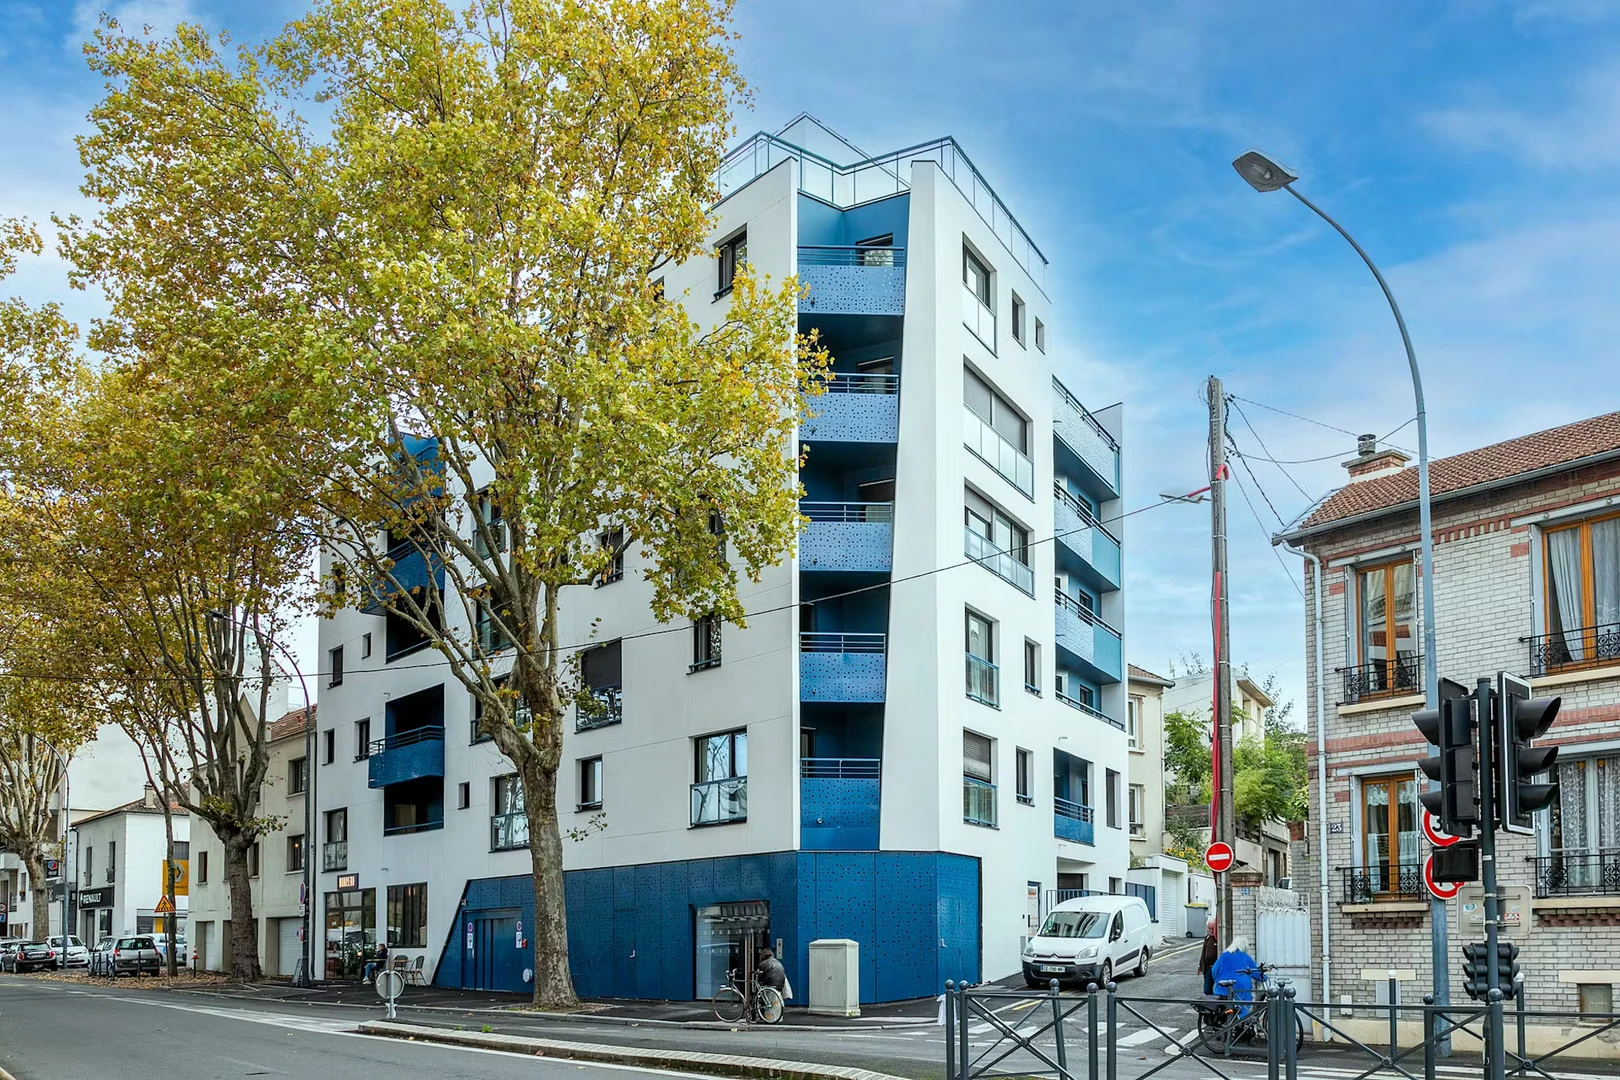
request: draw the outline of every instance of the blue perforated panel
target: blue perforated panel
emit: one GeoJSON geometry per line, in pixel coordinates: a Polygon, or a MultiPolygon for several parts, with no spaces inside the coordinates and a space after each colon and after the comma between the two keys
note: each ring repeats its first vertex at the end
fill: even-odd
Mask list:
{"type": "Polygon", "coordinates": [[[871,951],[876,978],[872,997],[878,1001],[900,1000],[935,993],[944,982],[940,975],[940,935],[937,920],[937,856],[931,853],[880,853],[877,857],[877,878],[881,902],[877,909],[876,932],[872,941],[863,943],[863,949],[871,951]]]}
{"type": "Polygon", "coordinates": [[[880,653],[805,652],[800,655],[801,679],[801,700],[808,701],[854,703],[875,703],[885,701],[886,655],[880,653]]]}
{"type": "Polygon", "coordinates": [[[801,781],[801,847],[807,850],[871,851],[878,848],[880,812],[880,780],[876,778],[803,777],[801,781]]]}
{"type": "Polygon", "coordinates": [[[879,443],[896,443],[898,436],[899,394],[827,392],[813,399],[808,410],[816,415],[802,419],[800,435],[804,441],[879,443]]]}
{"type": "Polygon", "coordinates": [[[800,313],[884,315],[903,315],[905,304],[905,266],[857,266],[800,264],[798,281],[810,291],[799,303],[800,313]]]}
{"type": "Polygon", "coordinates": [[[810,521],[801,537],[799,551],[801,569],[811,571],[887,572],[892,568],[892,524],[888,522],[844,522],[810,521]]]}

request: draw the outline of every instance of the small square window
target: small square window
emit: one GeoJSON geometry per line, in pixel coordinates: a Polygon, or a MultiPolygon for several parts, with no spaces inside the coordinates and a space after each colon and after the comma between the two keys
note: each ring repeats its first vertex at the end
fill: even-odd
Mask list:
{"type": "Polygon", "coordinates": [[[689,670],[695,672],[720,665],[722,656],[722,618],[717,615],[711,614],[699,617],[693,624],[693,661],[689,670]]]}
{"type": "Polygon", "coordinates": [[[458,786],[458,809],[467,809],[470,805],[470,782],[461,782],[458,786]]]}
{"type": "Polygon", "coordinates": [[[356,743],[355,760],[363,760],[369,758],[371,754],[371,743],[369,718],[363,718],[355,723],[355,739],[356,743]]]}
{"type": "Polygon", "coordinates": [[[368,632],[362,635],[361,644],[361,654],[362,658],[370,658],[372,654],[372,634],[368,632]]]}
{"type": "Polygon", "coordinates": [[[1013,293],[1011,307],[1011,328],[1014,339],[1022,345],[1026,344],[1026,337],[1027,309],[1025,302],[1015,293],[1013,293]]]}
{"type": "Polygon", "coordinates": [[[600,756],[580,760],[579,765],[579,794],[578,809],[582,811],[600,809],[602,805],[602,758],[600,756]]]}
{"type": "Polygon", "coordinates": [[[715,299],[725,296],[732,290],[737,271],[747,264],[747,233],[745,228],[720,244],[718,250],[719,275],[715,299]]]}
{"type": "Polygon", "coordinates": [[[327,729],[324,734],[323,758],[322,763],[329,765],[333,763],[335,759],[335,729],[327,729]]]}
{"type": "Polygon", "coordinates": [[[248,869],[249,875],[252,879],[258,877],[260,873],[260,856],[261,846],[259,842],[255,842],[249,849],[247,855],[248,869]]]}
{"type": "Polygon", "coordinates": [[[1044,353],[1046,350],[1046,335],[1044,323],[1037,317],[1034,321],[1034,331],[1035,345],[1038,350],[1044,353]]]}
{"type": "Polygon", "coordinates": [[[287,837],[287,864],[286,873],[292,873],[302,871],[304,866],[304,836],[300,834],[287,837]]]}
{"type": "Polygon", "coordinates": [[[1026,691],[1036,696],[1041,696],[1041,676],[1040,645],[1026,638],[1024,645],[1024,681],[1026,691]]]}
{"type": "Polygon", "coordinates": [[[1018,802],[1025,804],[1033,804],[1033,755],[1031,751],[1023,748],[1016,748],[1016,795],[1018,802]]]}
{"type": "Polygon", "coordinates": [[[335,687],[341,685],[343,681],[343,668],[344,652],[343,647],[339,646],[329,651],[329,687],[335,687]]]}

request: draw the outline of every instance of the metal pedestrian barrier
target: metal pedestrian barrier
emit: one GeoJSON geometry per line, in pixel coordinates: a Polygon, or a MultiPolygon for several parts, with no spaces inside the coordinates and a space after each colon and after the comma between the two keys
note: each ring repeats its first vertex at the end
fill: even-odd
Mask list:
{"type": "Polygon", "coordinates": [[[1253,1078],[1252,1067],[1264,1063],[1267,1080],[1300,1080],[1299,1050],[1308,1029],[1330,1036],[1331,1043],[1311,1048],[1311,1065],[1330,1067],[1337,1080],[1444,1080],[1462,1066],[1489,1080],[1562,1080],[1580,1048],[1620,1029],[1620,1014],[1528,1010],[1522,991],[1510,1004],[1495,990],[1487,1002],[1438,1006],[1427,995],[1421,1004],[1310,1003],[1297,1001],[1293,986],[1262,989],[1251,1002],[1121,995],[1116,984],[1087,986],[1085,993],[1064,995],[1055,980],[1047,989],[1018,990],[947,982],[944,997],[946,1080],[992,1080],[1003,1077],[1049,1077],[1055,1080],[1120,1080],[1121,1062],[1140,1057],[1145,1035],[1164,1057],[1124,1080],[1146,1080],[1181,1061],[1195,1064],[1197,1075],[1232,1080],[1253,1078]],[[1490,1030],[1505,1031],[1501,1055],[1490,1054],[1487,1044],[1490,1030]],[[1167,1007],[1186,1009],[1182,1023],[1166,1019],[1167,1007]],[[1373,1025],[1387,1032],[1387,1044],[1367,1033],[1373,1025]],[[1535,1052],[1529,1051],[1530,1032],[1541,1032],[1535,1052]],[[1546,1031],[1566,1030],[1552,1046],[1546,1031]],[[1505,1063],[1499,1076],[1492,1076],[1492,1060],[1505,1063]]]}

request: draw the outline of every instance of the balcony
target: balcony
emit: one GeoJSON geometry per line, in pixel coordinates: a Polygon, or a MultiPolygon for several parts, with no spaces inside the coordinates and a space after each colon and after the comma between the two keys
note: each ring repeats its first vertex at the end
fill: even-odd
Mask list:
{"type": "Polygon", "coordinates": [[[801,797],[801,848],[805,850],[877,850],[881,807],[881,759],[807,758],[801,760],[800,775],[801,797]]]}
{"type": "Polygon", "coordinates": [[[1057,691],[1056,696],[1059,701],[1074,709],[1123,731],[1125,727],[1124,723],[1108,715],[1099,709],[1078,699],[1069,696],[1061,691],[1057,691]]]}
{"type": "Polygon", "coordinates": [[[491,830],[490,851],[495,852],[527,848],[529,843],[529,826],[526,812],[517,812],[491,816],[490,821],[491,830]]]}
{"type": "Polygon", "coordinates": [[[430,561],[412,542],[397,543],[386,555],[394,562],[388,575],[379,575],[373,579],[368,589],[368,602],[362,610],[368,614],[383,614],[386,600],[398,591],[416,592],[430,586],[442,593],[445,587],[445,569],[443,563],[436,558],[430,561]]]}
{"type": "Polygon", "coordinates": [[[694,827],[745,822],[748,816],[747,793],[747,776],[740,776],[692,784],[690,789],[691,797],[691,811],[690,824],[694,827]]]}
{"type": "Polygon", "coordinates": [[[1062,798],[1054,798],[1054,836],[1063,840],[1090,845],[1094,845],[1094,824],[1092,808],[1062,798]]]}
{"type": "Polygon", "coordinates": [[[1034,596],[1034,571],[1013,554],[996,548],[989,540],[969,527],[964,525],[964,555],[1030,596],[1034,596]]]}
{"type": "Polygon", "coordinates": [[[885,701],[886,665],[886,635],[881,633],[845,633],[803,632],[800,636],[801,701],[845,703],[879,703],[885,701]]]}
{"type": "Polygon", "coordinates": [[[904,248],[863,246],[799,246],[798,251],[798,279],[809,291],[799,299],[799,313],[900,316],[904,314],[906,252],[904,248]]]}
{"type": "Polygon", "coordinates": [[[996,664],[970,653],[966,653],[966,694],[969,699],[999,709],[999,671],[996,664]]]}
{"type": "Polygon", "coordinates": [[[1529,644],[1531,678],[1620,663],[1620,622],[1566,630],[1522,639],[1529,644]]]}
{"type": "Polygon", "coordinates": [[[1058,454],[1059,465],[1073,469],[1077,479],[1084,481],[1084,486],[1100,499],[1118,498],[1120,493],[1120,449],[1118,443],[1095,418],[1058,380],[1054,378],[1053,426],[1059,449],[1067,452],[1058,454]]]}
{"type": "Polygon", "coordinates": [[[980,826],[994,828],[998,826],[996,791],[996,785],[971,777],[963,776],[963,819],[965,823],[980,826]]]}
{"type": "Polygon", "coordinates": [[[1337,669],[1343,676],[1344,703],[1349,704],[1379,699],[1424,693],[1424,662],[1421,654],[1405,653],[1391,659],[1380,659],[1353,667],[1337,669]]]}
{"type": "Polygon", "coordinates": [[[800,540],[799,555],[801,568],[807,571],[890,572],[892,565],[894,503],[890,502],[806,502],[800,502],[800,511],[809,521],[800,540]]]}
{"type": "Polygon", "coordinates": [[[347,869],[347,841],[335,841],[322,844],[322,866],[323,872],[341,871],[347,869]]]}
{"type": "Polygon", "coordinates": [[[1118,590],[1121,585],[1121,546],[1119,540],[1096,519],[1088,508],[1073,496],[1059,481],[1054,486],[1054,525],[1057,542],[1056,554],[1058,569],[1074,572],[1093,587],[1103,591],[1118,590]]]}
{"type": "Polygon", "coordinates": [[[1119,632],[1062,590],[1058,588],[1055,592],[1056,637],[1060,661],[1066,661],[1065,666],[1076,666],[1083,675],[1097,682],[1114,684],[1122,680],[1122,644],[1119,632]]]}
{"type": "Polygon", "coordinates": [[[444,777],[444,728],[440,726],[422,726],[370,743],[368,787],[379,788],[428,777],[444,777]]]}
{"type": "Polygon", "coordinates": [[[964,324],[992,355],[996,355],[996,314],[965,282],[962,287],[962,315],[964,324]]]}
{"type": "Polygon", "coordinates": [[[963,405],[964,444],[967,448],[1026,496],[1034,499],[1034,466],[1030,458],[1005,438],[969,407],[963,405]]]}
{"type": "Polygon", "coordinates": [[[807,414],[801,421],[800,437],[807,442],[892,443],[898,440],[898,376],[890,374],[838,374],[829,379],[824,392],[807,405],[807,414]]]}
{"type": "Polygon", "coordinates": [[[588,691],[592,701],[576,705],[576,732],[594,730],[622,722],[622,686],[603,686],[588,691]]]}
{"type": "Polygon", "coordinates": [[[1419,900],[1427,897],[1421,863],[1414,862],[1370,867],[1339,867],[1341,878],[1341,904],[1360,904],[1419,900]]]}
{"type": "Polygon", "coordinates": [[[1575,896],[1620,896],[1620,851],[1557,852],[1547,856],[1527,859],[1534,871],[1535,898],[1575,896]]]}

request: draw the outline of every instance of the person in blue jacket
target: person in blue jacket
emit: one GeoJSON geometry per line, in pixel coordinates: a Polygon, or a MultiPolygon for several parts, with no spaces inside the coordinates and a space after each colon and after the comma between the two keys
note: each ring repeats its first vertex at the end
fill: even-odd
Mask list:
{"type": "Polygon", "coordinates": [[[1252,955],[1247,952],[1247,939],[1235,935],[1230,943],[1217,959],[1213,967],[1216,996],[1229,997],[1235,1001],[1253,1001],[1253,979],[1248,971],[1258,966],[1252,955]],[[1230,987],[1222,986],[1222,982],[1229,980],[1233,983],[1230,987]]]}

